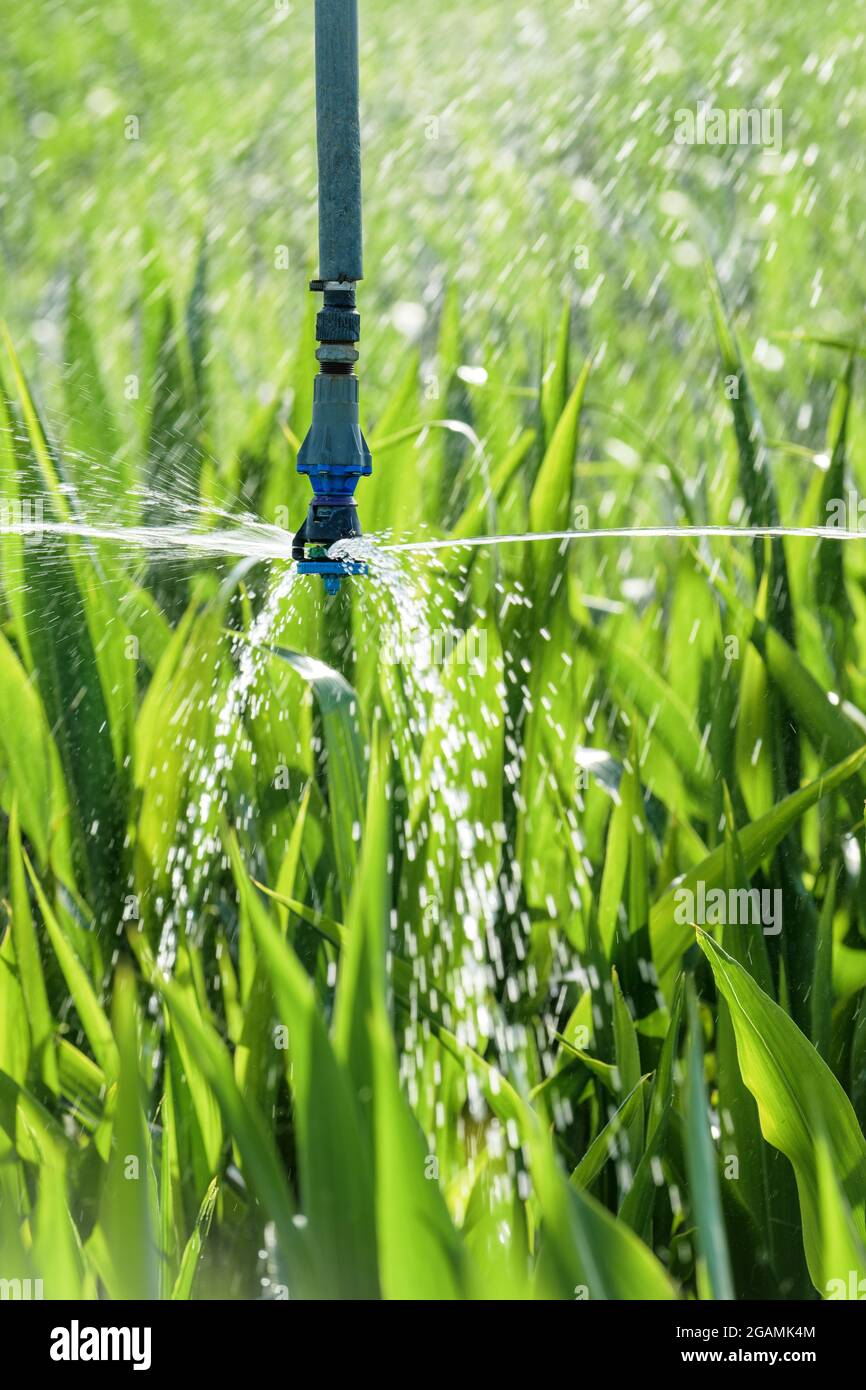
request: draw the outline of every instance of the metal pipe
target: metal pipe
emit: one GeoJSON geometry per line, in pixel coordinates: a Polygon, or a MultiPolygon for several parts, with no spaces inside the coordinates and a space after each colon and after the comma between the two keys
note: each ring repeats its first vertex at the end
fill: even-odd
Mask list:
{"type": "Polygon", "coordinates": [[[324,282],[358,281],[363,278],[361,156],[359,97],[358,0],[315,0],[315,40],[318,168],[319,178],[319,279],[324,282]]]}
{"type": "Polygon", "coordinates": [[[355,284],[362,276],[361,150],[360,145],[358,11],[357,0],[315,0],[315,28],[320,272],[309,288],[324,295],[316,326],[320,370],[315,382],[312,424],[298,455],[298,471],[308,476],[314,493],[306,519],[294,538],[293,553],[302,572],[322,574],[329,592],[338,588],[340,575],[367,572],[363,563],[329,557],[328,550],[336,542],[362,535],[354,495],[359,478],[372,472],[370,452],[359,425],[359,382],[354,372],[361,321],[356,311],[355,284]]]}

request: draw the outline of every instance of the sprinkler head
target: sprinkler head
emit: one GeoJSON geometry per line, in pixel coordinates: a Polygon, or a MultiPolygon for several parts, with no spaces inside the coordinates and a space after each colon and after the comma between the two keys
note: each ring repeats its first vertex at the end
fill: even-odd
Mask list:
{"type": "Polygon", "coordinates": [[[297,472],[308,476],[314,493],[306,520],[294,538],[292,554],[301,572],[325,575],[327,592],[336,592],[341,576],[368,573],[362,562],[330,557],[328,551],[337,542],[362,536],[354,494],[359,479],[372,471],[371,453],[359,425],[359,381],[352,368],[358,355],[354,345],[359,333],[353,285],[313,282],[313,289],[325,291],[325,306],[317,319],[319,374],[315,377],[312,422],[298,455],[297,472]]]}
{"type": "Polygon", "coordinates": [[[324,575],[326,593],[338,593],[341,577],[349,575],[363,575],[368,573],[368,566],[360,561],[331,557],[328,551],[338,541],[359,537],[362,533],[354,498],[345,493],[332,496],[319,494],[311,500],[306,520],[293,538],[292,555],[297,562],[299,573],[324,575]]]}

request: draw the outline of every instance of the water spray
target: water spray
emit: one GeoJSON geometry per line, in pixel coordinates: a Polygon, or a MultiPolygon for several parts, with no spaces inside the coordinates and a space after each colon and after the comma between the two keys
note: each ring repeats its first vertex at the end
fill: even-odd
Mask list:
{"type": "Polygon", "coordinates": [[[319,228],[319,278],[311,281],[310,290],[323,295],[323,305],[316,322],[318,373],[315,378],[312,423],[298,455],[298,472],[308,476],[314,493],[305,521],[293,539],[292,554],[301,572],[324,575],[326,591],[336,593],[343,575],[367,573],[364,563],[328,555],[333,544],[362,535],[354,494],[359,478],[372,472],[371,455],[359,423],[359,381],[354,369],[359,356],[360,317],[356,309],[356,285],[363,277],[358,25],[358,0],[315,0],[315,47],[319,228]]]}

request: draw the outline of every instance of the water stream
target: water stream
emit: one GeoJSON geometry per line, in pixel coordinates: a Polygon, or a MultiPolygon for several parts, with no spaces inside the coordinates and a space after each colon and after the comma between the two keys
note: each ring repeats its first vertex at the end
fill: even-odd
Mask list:
{"type": "MultiPolygon", "coordinates": [[[[181,525],[133,526],[88,523],[83,521],[43,522],[0,520],[0,535],[19,535],[37,544],[45,536],[75,537],[100,542],[110,542],[164,556],[183,551],[204,556],[243,557],[256,561],[291,560],[292,535],[275,525],[245,517],[228,526],[206,530],[181,525]]],[[[809,539],[833,542],[865,540],[866,531],[836,526],[744,526],[732,525],[666,525],[613,527],[476,536],[456,539],[451,537],[379,542],[372,534],[360,541],[337,542],[331,553],[337,557],[366,558],[371,543],[376,550],[415,554],[540,542],[570,543],[578,540],[703,539],[809,539]]]]}
{"type": "Polygon", "coordinates": [[[479,536],[459,539],[447,538],[385,544],[383,548],[408,553],[546,541],[568,542],[581,539],[689,539],[734,538],[745,539],[808,538],[822,540],[848,541],[866,538],[866,532],[846,528],[825,526],[797,527],[779,525],[750,527],[733,525],[675,526],[657,525],[519,533],[494,536],[479,536]]]}

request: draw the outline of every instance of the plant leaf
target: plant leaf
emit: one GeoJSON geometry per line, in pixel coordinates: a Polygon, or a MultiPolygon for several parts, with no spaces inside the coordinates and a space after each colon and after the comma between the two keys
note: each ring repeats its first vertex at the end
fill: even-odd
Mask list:
{"type": "Polygon", "coordinates": [[[866,1238],[866,1144],[852,1107],[837,1078],[785,1012],[760,989],[749,973],[703,931],[698,932],[698,941],[731,1012],[742,1077],[756,1099],[764,1137],[787,1156],[794,1169],[798,1189],[806,1257],[812,1281],[820,1292],[834,1272],[825,1268],[816,1148],[816,1123],[822,1127],[844,1197],[850,1208],[853,1227],[862,1243],[866,1238]]]}

